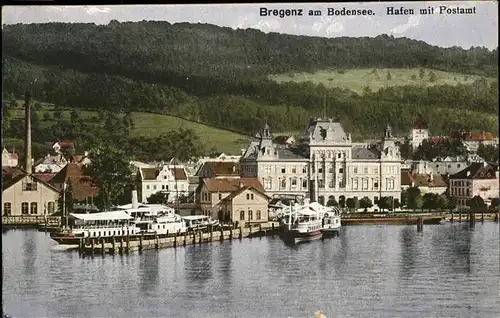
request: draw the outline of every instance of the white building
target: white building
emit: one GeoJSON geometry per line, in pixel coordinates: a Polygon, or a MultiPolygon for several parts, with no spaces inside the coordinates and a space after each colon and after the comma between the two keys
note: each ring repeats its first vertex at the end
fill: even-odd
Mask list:
{"type": "Polygon", "coordinates": [[[488,205],[493,198],[498,198],[500,194],[499,189],[499,172],[498,167],[485,162],[483,163],[474,163],[456,174],[450,176],[450,195],[456,198],[457,207],[458,211],[470,208],[466,204],[468,200],[476,196],[480,196],[488,205]]]}
{"type": "Polygon", "coordinates": [[[420,145],[421,145],[423,141],[429,138],[429,131],[427,125],[419,115],[415,121],[412,128],[410,132],[411,144],[414,152],[420,145]]]}
{"type": "Polygon", "coordinates": [[[168,194],[168,201],[171,202],[182,196],[188,196],[189,184],[187,174],[183,165],[172,165],[168,164],[152,168],[150,167],[143,167],[139,168],[139,180],[140,185],[138,193],[140,202],[147,203],[147,198],[153,194],[158,192],[162,192],[168,194]]]}
{"type": "Polygon", "coordinates": [[[258,177],[269,197],[292,196],[307,198],[324,204],[331,199],[339,200],[342,195],[345,199],[356,197],[360,199],[366,196],[373,201],[385,196],[400,200],[401,187],[400,182],[401,175],[400,171],[401,161],[399,150],[394,141],[390,127],[387,126],[382,142],[377,145],[359,145],[353,146],[350,135],[346,135],[340,123],[329,120],[311,120],[305,133],[296,147],[282,147],[273,143],[273,138],[267,123],[260,136],[260,141],[251,143],[240,161],[241,174],[246,177],[258,177]]]}
{"type": "Polygon", "coordinates": [[[18,154],[14,152],[10,153],[5,147],[2,152],[2,167],[17,167],[18,163],[18,154]]]}
{"type": "Polygon", "coordinates": [[[34,163],[34,167],[35,173],[57,173],[63,169],[69,161],[61,154],[53,155],[47,154],[46,156],[38,160],[34,163]]]}

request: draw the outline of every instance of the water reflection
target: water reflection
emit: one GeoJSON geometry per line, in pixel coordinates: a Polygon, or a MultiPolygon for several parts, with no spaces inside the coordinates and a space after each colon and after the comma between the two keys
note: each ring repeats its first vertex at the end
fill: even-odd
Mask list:
{"type": "Polygon", "coordinates": [[[24,275],[28,277],[32,277],[32,275],[36,275],[36,268],[35,264],[37,257],[37,245],[35,241],[35,235],[40,234],[37,232],[29,230],[23,231],[23,237],[24,237],[22,246],[23,262],[24,275]]]}
{"type": "Polygon", "coordinates": [[[213,244],[209,245],[204,244],[202,245],[195,245],[186,247],[185,251],[186,254],[184,268],[185,276],[188,281],[195,284],[204,284],[207,280],[211,279],[213,275],[212,260],[212,249],[218,245],[213,244]]]}
{"type": "Polygon", "coordinates": [[[234,245],[231,245],[227,248],[218,247],[217,252],[218,253],[214,253],[215,260],[213,261],[218,264],[217,271],[221,280],[223,288],[227,288],[232,285],[233,266],[232,262],[233,256],[233,251],[234,245]]]}
{"type": "Polygon", "coordinates": [[[410,277],[414,274],[416,267],[416,259],[419,253],[416,236],[416,229],[412,227],[406,227],[402,229],[400,237],[401,253],[400,257],[402,266],[400,266],[400,275],[401,279],[404,279],[410,277]]]}
{"type": "MultiPolygon", "coordinates": [[[[150,250],[143,253],[139,257],[139,274],[140,288],[141,292],[146,293],[152,292],[151,288],[152,289],[156,289],[159,284],[159,272],[160,268],[159,259],[159,255],[158,251],[154,250],[150,250]]],[[[170,270],[169,268],[164,270],[170,270]]]]}

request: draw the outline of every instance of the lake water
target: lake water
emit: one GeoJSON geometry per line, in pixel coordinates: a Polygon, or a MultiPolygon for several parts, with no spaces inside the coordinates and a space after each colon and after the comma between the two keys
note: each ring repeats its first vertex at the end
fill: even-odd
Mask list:
{"type": "Polygon", "coordinates": [[[479,223],[471,230],[465,222],[460,224],[424,225],[424,232],[418,233],[415,226],[352,226],[343,228],[340,236],[293,247],[287,246],[277,237],[247,239],[169,249],[135,252],[128,255],[111,255],[80,258],[77,252],[60,251],[46,233],[29,230],[10,230],[2,234],[3,272],[3,308],[13,317],[309,317],[320,309],[329,317],[500,317],[499,224],[491,222],[479,223]]]}

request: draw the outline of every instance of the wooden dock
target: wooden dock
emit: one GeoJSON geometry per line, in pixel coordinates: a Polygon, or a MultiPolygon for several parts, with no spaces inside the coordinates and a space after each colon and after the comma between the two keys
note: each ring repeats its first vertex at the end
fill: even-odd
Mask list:
{"type": "Polygon", "coordinates": [[[78,248],[79,254],[83,256],[87,255],[126,254],[135,251],[140,251],[151,249],[174,248],[184,246],[211,242],[238,239],[242,239],[248,237],[259,237],[278,234],[279,225],[273,221],[267,224],[249,227],[244,227],[222,230],[217,230],[202,232],[201,231],[164,236],[144,234],[140,235],[100,238],[102,237],[80,239],[80,244],[78,248]]]}
{"type": "Polygon", "coordinates": [[[27,215],[17,215],[15,216],[2,216],[2,227],[11,228],[50,228],[59,227],[61,224],[61,216],[27,215]]]}

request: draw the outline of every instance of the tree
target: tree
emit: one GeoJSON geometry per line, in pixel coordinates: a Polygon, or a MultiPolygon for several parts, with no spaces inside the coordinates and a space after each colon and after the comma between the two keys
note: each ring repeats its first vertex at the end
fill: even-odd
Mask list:
{"type": "Polygon", "coordinates": [[[448,197],[444,194],[442,194],[438,196],[436,202],[436,207],[442,211],[448,208],[449,204],[449,202],[448,197]]]}
{"type": "Polygon", "coordinates": [[[77,110],[72,110],[70,113],[70,122],[73,123],[78,123],[80,120],[80,115],[77,110]]]}
{"type": "Polygon", "coordinates": [[[341,208],[345,208],[346,206],[346,197],[344,195],[340,195],[342,196],[339,196],[339,202],[338,200],[339,205],[341,208]]]}
{"type": "Polygon", "coordinates": [[[388,81],[392,80],[392,77],[389,71],[387,73],[387,77],[386,77],[388,81]]]}
{"type": "Polygon", "coordinates": [[[472,212],[483,211],[486,207],[486,203],[485,205],[484,201],[481,196],[477,195],[472,198],[467,200],[466,203],[466,205],[470,207],[470,211],[472,212]]]}
{"type": "Polygon", "coordinates": [[[477,150],[476,154],[485,160],[485,161],[490,162],[498,162],[499,158],[499,150],[496,146],[492,145],[488,145],[480,144],[477,150]]]}
{"type": "Polygon", "coordinates": [[[379,207],[381,211],[385,211],[383,210],[392,208],[392,201],[390,197],[384,196],[385,197],[381,197],[378,202],[378,207],[379,207]]]}
{"type": "Polygon", "coordinates": [[[332,195],[331,198],[330,196],[327,202],[327,206],[329,207],[333,206],[337,207],[339,205],[338,203],[332,195]]]}
{"type": "Polygon", "coordinates": [[[406,189],[402,189],[401,194],[401,202],[400,206],[403,207],[407,206],[408,202],[408,190],[406,189]]]}
{"type": "Polygon", "coordinates": [[[414,73],[411,77],[411,80],[415,81],[417,79],[415,74],[414,73]]]}
{"type": "Polygon", "coordinates": [[[102,143],[95,147],[90,149],[88,154],[91,164],[84,168],[84,174],[90,177],[99,190],[97,200],[99,207],[107,210],[118,200],[128,186],[134,183],[132,176],[132,169],[128,155],[122,148],[116,146],[109,142],[107,143],[102,143]]]}
{"type": "Polygon", "coordinates": [[[372,207],[373,205],[371,199],[365,196],[359,202],[360,209],[361,207],[366,213],[367,209],[372,207]]]}
{"type": "Polygon", "coordinates": [[[455,208],[456,210],[457,202],[457,201],[455,197],[449,195],[449,193],[447,193],[448,204],[447,208],[449,209],[449,213],[452,213],[455,208]]]}
{"type": "Polygon", "coordinates": [[[490,208],[495,211],[499,211],[498,210],[500,206],[500,198],[496,197],[498,198],[493,198],[491,201],[490,208]]]}
{"type": "Polygon", "coordinates": [[[168,192],[159,191],[152,194],[147,198],[147,202],[150,204],[165,204],[168,202],[169,194],[168,192]]]}
{"type": "Polygon", "coordinates": [[[423,68],[420,68],[419,72],[419,76],[421,80],[425,77],[425,72],[423,68]]]}
{"type": "Polygon", "coordinates": [[[428,209],[429,211],[429,212],[437,207],[436,201],[437,197],[437,195],[433,193],[425,193],[423,197],[423,204],[422,208],[424,209],[428,209]]]}
{"type": "Polygon", "coordinates": [[[437,79],[437,77],[434,72],[431,71],[429,74],[429,81],[431,82],[435,82],[437,79]]]}
{"type": "Polygon", "coordinates": [[[409,188],[406,192],[407,196],[407,207],[415,212],[416,209],[420,209],[421,207],[421,203],[419,206],[418,202],[423,202],[418,200],[421,199],[421,192],[419,188],[415,186],[414,186],[409,188]]]}
{"type": "Polygon", "coordinates": [[[351,212],[356,210],[358,207],[359,202],[358,202],[357,198],[348,198],[346,201],[346,205],[351,211],[351,212]]]}
{"type": "Polygon", "coordinates": [[[13,98],[10,102],[9,108],[12,109],[14,109],[18,107],[18,104],[16,100],[14,99],[13,98]]]}
{"type": "Polygon", "coordinates": [[[52,117],[50,113],[48,112],[44,112],[43,116],[43,120],[47,121],[52,119],[52,117]]]}
{"type": "Polygon", "coordinates": [[[407,160],[405,159],[409,159],[412,157],[412,153],[413,151],[412,146],[408,138],[405,138],[405,141],[401,144],[399,145],[400,155],[401,153],[401,158],[407,160]]]}

